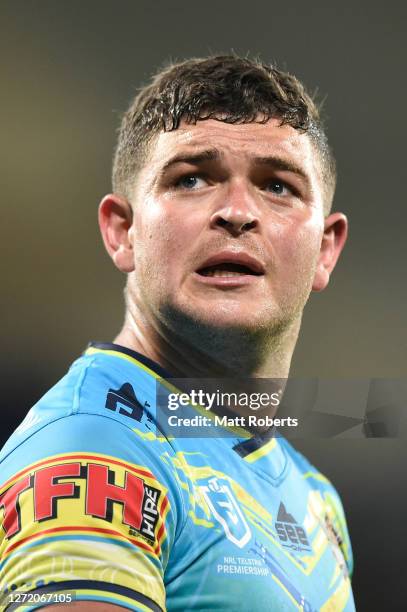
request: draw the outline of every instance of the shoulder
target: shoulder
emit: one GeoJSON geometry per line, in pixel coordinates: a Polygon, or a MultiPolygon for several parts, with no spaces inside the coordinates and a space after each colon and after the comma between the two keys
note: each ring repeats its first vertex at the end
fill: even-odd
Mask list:
{"type": "Polygon", "coordinates": [[[82,357],[76,361],[64,377],[37,402],[3,448],[0,458],[2,490],[28,476],[31,483],[48,474],[50,479],[58,477],[85,477],[86,487],[97,478],[106,478],[106,482],[119,486],[128,481],[135,487],[142,487],[170,505],[172,518],[175,525],[179,522],[180,515],[184,515],[183,497],[167,457],[174,454],[170,441],[158,432],[152,410],[153,404],[152,389],[142,377],[127,369],[116,358],[107,362],[96,355],[82,357]]]}
{"type": "MultiPolygon", "coordinates": [[[[138,438],[152,443],[148,448],[153,448],[158,434],[153,409],[155,388],[148,379],[135,369],[126,368],[126,362],[101,355],[85,355],[73,363],[66,375],[54,386],[31,408],[22,422],[4,446],[0,455],[0,461],[4,461],[10,453],[33,438],[31,448],[34,453],[38,442],[43,443],[45,438],[51,448],[74,440],[76,444],[101,446],[105,449],[115,445],[116,435],[125,437],[131,434],[133,440],[138,438]],[[114,434],[107,436],[108,430],[114,434]]],[[[161,437],[161,441],[171,449],[169,442],[161,437]]]]}
{"type": "Polygon", "coordinates": [[[79,599],[88,597],[88,589],[98,592],[98,598],[107,603],[122,601],[133,609],[156,609],[165,609],[164,575],[171,549],[186,519],[186,503],[171,459],[175,455],[170,441],[157,430],[155,419],[155,382],[143,369],[112,355],[86,355],[73,364],[69,371],[29,412],[26,418],[3,448],[0,457],[0,554],[5,582],[21,590],[44,584],[63,581],[67,570],[69,576],[74,574],[83,581],[83,589],[75,586],[79,599]],[[29,581],[25,569],[27,561],[30,565],[29,581]]]}

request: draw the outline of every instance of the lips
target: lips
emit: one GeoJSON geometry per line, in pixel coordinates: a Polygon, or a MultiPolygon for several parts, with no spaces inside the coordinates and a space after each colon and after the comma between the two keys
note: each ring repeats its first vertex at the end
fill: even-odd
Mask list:
{"type": "Polygon", "coordinates": [[[209,258],[197,269],[197,273],[204,277],[214,277],[225,278],[247,276],[260,276],[264,274],[264,268],[263,264],[253,257],[246,253],[239,253],[221,252],[209,258]]]}

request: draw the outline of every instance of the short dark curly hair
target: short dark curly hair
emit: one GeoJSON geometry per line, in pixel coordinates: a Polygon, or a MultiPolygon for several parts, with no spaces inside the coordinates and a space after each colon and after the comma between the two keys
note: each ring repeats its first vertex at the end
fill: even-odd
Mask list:
{"type": "Polygon", "coordinates": [[[329,213],[336,184],[336,163],[325,133],[318,107],[297,78],[272,66],[256,60],[229,55],[186,60],[172,65],[154,75],[150,83],[140,90],[122,119],[113,165],[113,191],[128,199],[137,173],[145,161],[151,141],[160,131],[171,131],[178,128],[182,120],[190,124],[207,119],[216,119],[227,123],[236,124],[255,122],[264,123],[273,118],[279,118],[282,124],[288,124],[299,131],[307,132],[319,155],[325,188],[325,211],[329,213]]]}

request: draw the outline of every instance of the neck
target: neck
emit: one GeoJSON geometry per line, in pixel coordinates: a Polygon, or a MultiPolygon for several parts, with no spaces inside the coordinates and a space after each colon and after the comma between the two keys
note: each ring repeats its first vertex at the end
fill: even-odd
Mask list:
{"type": "Polygon", "coordinates": [[[272,329],[255,331],[236,329],[219,329],[200,324],[174,312],[168,312],[163,318],[170,323],[151,322],[134,306],[127,310],[124,326],[115,339],[116,343],[139,352],[152,359],[176,377],[192,378],[196,377],[205,378],[241,377],[252,378],[277,378],[284,379],[288,377],[289,369],[300,326],[300,317],[283,326],[276,326],[272,329]]]}

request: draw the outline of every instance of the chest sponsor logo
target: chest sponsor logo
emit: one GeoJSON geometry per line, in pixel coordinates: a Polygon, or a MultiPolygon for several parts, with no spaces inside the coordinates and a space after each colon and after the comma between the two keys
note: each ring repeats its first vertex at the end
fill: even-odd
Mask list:
{"type": "Polygon", "coordinates": [[[206,501],[213,515],[222,526],[227,538],[234,544],[242,549],[251,539],[251,531],[243,514],[233,494],[227,481],[222,482],[218,478],[214,477],[209,480],[207,484],[200,487],[206,501]]]}
{"type": "Polygon", "coordinates": [[[311,546],[306,533],[303,527],[299,525],[293,516],[287,512],[285,505],[281,502],[279,507],[277,519],[275,526],[276,531],[280,541],[283,546],[299,552],[305,551],[310,552],[311,550],[311,546]]]}
{"type": "Polygon", "coordinates": [[[104,521],[128,526],[132,535],[140,534],[154,543],[157,523],[159,518],[159,503],[161,491],[130,470],[107,463],[74,461],[48,465],[38,469],[20,479],[0,495],[0,516],[3,510],[2,526],[6,538],[10,539],[21,531],[25,520],[40,523],[54,520],[60,527],[84,523],[84,516],[92,517],[104,521]]]}

